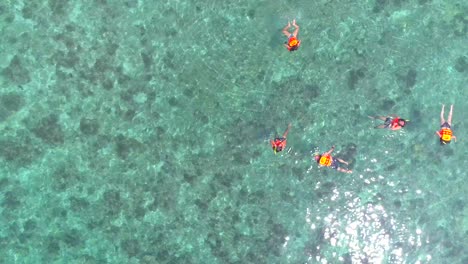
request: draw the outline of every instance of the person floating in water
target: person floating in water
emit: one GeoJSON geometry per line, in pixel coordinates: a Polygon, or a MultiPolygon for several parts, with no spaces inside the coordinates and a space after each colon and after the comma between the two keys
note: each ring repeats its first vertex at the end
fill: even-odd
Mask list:
{"type": "Polygon", "coordinates": [[[384,121],[384,124],[374,127],[375,128],[382,129],[387,128],[385,129],[398,130],[402,128],[407,125],[408,120],[406,120],[394,115],[390,115],[392,116],[369,116],[369,118],[374,119],[378,119],[384,121]]]}
{"type": "Polygon", "coordinates": [[[287,136],[291,127],[291,124],[288,124],[288,126],[286,130],[283,134],[282,137],[277,137],[273,140],[270,140],[271,145],[273,150],[275,154],[278,152],[280,152],[286,148],[287,140],[287,136]]]}
{"type": "Polygon", "coordinates": [[[296,23],[296,21],[295,18],[292,22],[292,24],[295,28],[292,34],[288,31],[291,27],[291,22],[287,22],[289,23],[284,27],[282,31],[283,33],[288,39],[284,44],[284,45],[288,50],[289,51],[294,51],[298,49],[301,43],[301,41],[297,39],[297,38],[299,31],[299,27],[296,23]]]}
{"type": "Polygon", "coordinates": [[[454,136],[451,128],[452,122],[453,105],[451,105],[450,110],[447,122],[444,118],[444,113],[445,105],[442,105],[442,108],[440,116],[441,129],[435,133],[439,136],[440,142],[443,145],[448,144],[451,142],[452,138],[456,141],[456,137],[454,136]]]}
{"type": "Polygon", "coordinates": [[[328,151],[322,154],[315,155],[315,159],[317,163],[321,166],[329,167],[333,169],[335,169],[340,172],[347,173],[352,173],[352,170],[340,167],[341,164],[344,164],[349,165],[349,163],[341,159],[334,157],[331,156],[331,154],[334,150],[336,146],[332,146],[332,148],[328,151]]]}

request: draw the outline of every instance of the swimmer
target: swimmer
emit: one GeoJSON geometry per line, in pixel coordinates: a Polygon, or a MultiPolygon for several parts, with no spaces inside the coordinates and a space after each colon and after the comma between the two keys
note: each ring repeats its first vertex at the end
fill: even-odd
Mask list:
{"type": "Polygon", "coordinates": [[[384,124],[374,127],[375,128],[382,129],[386,128],[387,129],[394,130],[398,130],[402,128],[407,125],[408,120],[406,120],[394,115],[390,115],[392,116],[369,116],[369,118],[374,119],[378,119],[384,121],[384,124]]]}
{"type": "Polygon", "coordinates": [[[334,157],[331,156],[331,154],[334,150],[336,146],[332,146],[332,148],[328,151],[322,154],[315,155],[315,159],[317,163],[321,166],[329,167],[333,169],[335,169],[340,172],[347,173],[352,173],[352,170],[340,167],[341,164],[349,165],[349,163],[341,159],[334,157]]]}
{"type": "Polygon", "coordinates": [[[288,50],[289,51],[294,51],[298,49],[301,43],[301,41],[297,39],[297,38],[299,31],[299,27],[296,23],[296,22],[295,18],[292,22],[292,26],[296,27],[295,28],[292,34],[288,31],[291,27],[291,22],[287,22],[289,23],[284,27],[282,31],[283,33],[288,39],[284,44],[284,45],[288,50]]]}
{"type": "Polygon", "coordinates": [[[287,136],[291,127],[291,124],[288,124],[288,126],[286,130],[283,134],[282,137],[277,137],[273,140],[270,140],[270,143],[275,154],[278,152],[280,152],[286,148],[287,140],[287,136]]]}
{"type": "Polygon", "coordinates": [[[442,111],[441,109],[440,119],[441,129],[435,133],[439,136],[440,142],[443,145],[449,144],[451,142],[452,138],[456,141],[456,137],[454,136],[451,128],[452,122],[453,105],[451,105],[450,110],[448,117],[448,121],[444,119],[444,113],[445,105],[442,105],[442,111]]]}

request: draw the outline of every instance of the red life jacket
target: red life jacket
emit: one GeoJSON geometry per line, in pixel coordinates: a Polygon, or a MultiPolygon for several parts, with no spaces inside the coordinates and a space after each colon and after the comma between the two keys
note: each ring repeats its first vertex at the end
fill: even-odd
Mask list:
{"type": "Polygon", "coordinates": [[[274,151],[278,151],[278,152],[283,150],[286,146],[286,139],[284,138],[277,138],[273,141],[271,141],[272,149],[273,147],[274,151]]]}
{"type": "Polygon", "coordinates": [[[395,117],[392,121],[391,123],[391,127],[393,128],[401,125],[399,123],[400,119],[399,117],[395,117]]]}

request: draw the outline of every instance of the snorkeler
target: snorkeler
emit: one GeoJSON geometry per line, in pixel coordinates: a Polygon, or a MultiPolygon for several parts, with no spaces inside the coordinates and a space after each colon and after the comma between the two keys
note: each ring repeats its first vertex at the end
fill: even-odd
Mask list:
{"type": "Polygon", "coordinates": [[[456,138],[453,134],[451,128],[452,122],[453,105],[451,105],[450,110],[447,122],[444,118],[444,111],[445,105],[442,105],[442,108],[440,116],[441,129],[438,131],[436,131],[436,133],[439,137],[440,138],[440,142],[442,145],[449,144],[451,141],[453,137],[456,143],[456,138]]]}
{"type": "Polygon", "coordinates": [[[299,31],[299,27],[296,23],[296,22],[295,18],[292,22],[292,24],[295,28],[292,34],[288,31],[291,27],[291,22],[287,22],[289,23],[284,27],[282,31],[283,33],[288,39],[284,44],[284,45],[288,50],[289,51],[294,51],[298,49],[301,43],[301,41],[297,39],[297,36],[299,31]]]}
{"type": "Polygon", "coordinates": [[[407,125],[408,120],[406,120],[394,115],[390,115],[392,116],[369,116],[369,118],[374,119],[378,119],[384,121],[384,124],[377,126],[373,127],[375,128],[382,129],[386,128],[392,130],[398,130],[402,128],[407,125]]]}
{"type": "Polygon", "coordinates": [[[287,142],[287,136],[291,127],[291,124],[288,124],[288,126],[286,130],[283,134],[282,137],[277,137],[273,140],[270,140],[271,145],[273,150],[275,154],[278,152],[280,152],[285,149],[287,142]]]}
{"type": "Polygon", "coordinates": [[[315,155],[315,159],[317,163],[321,166],[329,167],[333,169],[335,169],[340,172],[347,173],[352,173],[352,170],[340,167],[340,164],[344,164],[349,165],[349,163],[341,159],[334,157],[331,156],[331,154],[334,150],[336,146],[332,146],[332,148],[328,151],[322,154],[315,155]]]}

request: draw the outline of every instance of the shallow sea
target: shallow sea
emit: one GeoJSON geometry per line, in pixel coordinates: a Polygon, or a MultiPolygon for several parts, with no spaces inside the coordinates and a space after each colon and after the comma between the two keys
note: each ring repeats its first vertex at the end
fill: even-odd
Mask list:
{"type": "Polygon", "coordinates": [[[0,263],[407,263],[468,263],[467,149],[468,75],[468,5],[466,1],[421,0],[403,1],[304,1],[175,1],[121,0],[71,1],[60,0],[36,1],[4,0],[0,4],[0,178],[0,263]],[[336,144],[335,156],[351,162],[352,175],[317,166],[312,154],[325,151],[336,144]],[[435,134],[439,128],[441,105],[454,105],[452,127],[458,141],[441,147],[435,134]],[[298,20],[301,48],[295,52],[287,52],[281,30],[292,19],[298,20]],[[373,129],[382,122],[367,117],[394,114],[411,121],[400,131],[373,129]],[[283,132],[291,122],[287,148],[275,156],[268,141],[283,132]]]}

